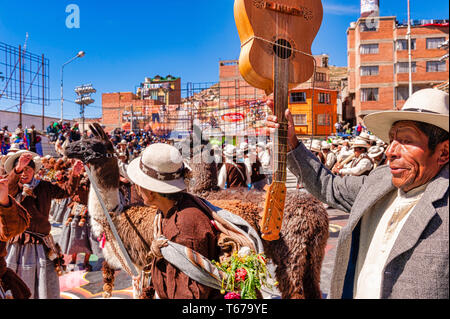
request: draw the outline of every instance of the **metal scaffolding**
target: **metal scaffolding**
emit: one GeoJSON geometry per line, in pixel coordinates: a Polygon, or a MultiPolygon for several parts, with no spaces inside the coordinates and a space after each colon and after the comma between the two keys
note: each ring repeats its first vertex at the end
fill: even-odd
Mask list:
{"type": "Polygon", "coordinates": [[[50,104],[49,69],[49,60],[42,55],[37,55],[24,50],[21,46],[16,47],[0,42],[0,100],[5,99],[15,101],[19,103],[8,108],[17,107],[19,114],[19,123],[22,123],[22,108],[24,103],[36,104],[42,106],[42,127],[44,130],[44,108],[50,104]]]}
{"type": "Polygon", "coordinates": [[[219,129],[227,136],[240,136],[259,135],[267,115],[270,111],[264,101],[268,98],[260,91],[250,86],[244,80],[235,80],[225,85],[219,83],[209,82],[195,83],[189,82],[182,85],[179,92],[173,90],[171,94],[178,94],[181,98],[181,104],[157,104],[150,99],[140,99],[142,103],[125,103],[119,107],[122,116],[120,120],[121,128],[128,130],[136,130],[151,127],[155,133],[163,135],[184,136],[192,132],[195,124],[205,132],[219,129]]]}

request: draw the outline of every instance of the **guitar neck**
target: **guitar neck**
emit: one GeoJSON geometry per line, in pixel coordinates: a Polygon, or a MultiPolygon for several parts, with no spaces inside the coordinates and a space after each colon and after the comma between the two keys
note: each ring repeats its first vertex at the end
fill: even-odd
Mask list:
{"type": "Polygon", "coordinates": [[[285,116],[285,112],[288,107],[288,101],[289,87],[288,83],[289,79],[289,58],[281,58],[274,54],[274,114],[277,118],[280,126],[275,135],[274,142],[274,173],[273,175],[274,181],[284,183],[286,182],[286,172],[287,142],[287,130],[288,124],[285,116]]]}

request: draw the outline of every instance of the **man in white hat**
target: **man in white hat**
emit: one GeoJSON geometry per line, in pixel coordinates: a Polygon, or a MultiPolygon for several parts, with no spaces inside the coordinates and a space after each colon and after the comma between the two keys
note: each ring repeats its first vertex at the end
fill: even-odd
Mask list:
{"type": "Polygon", "coordinates": [[[311,144],[310,149],[312,153],[316,155],[321,162],[321,163],[325,163],[325,158],[322,153],[321,150],[321,141],[319,140],[314,139],[311,144]]]}
{"type": "Polygon", "coordinates": [[[271,150],[270,148],[266,148],[266,144],[261,141],[257,143],[257,157],[261,163],[262,171],[265,174],[266,178],[266,184],[271,184],[272,182],[272,165],[273,159],[271,155],[271,150]]]}
{"type": "Polygon", "coordinates": [[[332,144],[325,141],[323,141],[321,147],[322,153],[325,159],[325,164],[324,162],[325,167],[326,167],[331,170],[337,161],[336,155],[331,151],[331,146],[332,144]]]}
{"type": "Polygon", "coordinates": [[[376,146],[376,145],[369,148],[368,152],[368,156],[372,159],[373,163],[373,169],[376,169],[378,166],[383,165],[387,163],[387,159],[386,157],[384,148],[380,146],[376,146]]]}
{"type": "Polygon", "coordinates": [[[373,164],[371,160],[367,155],[367,151],[370,146],[365,140],[358,137],[353,142],[351,148],[354,152],[354,156],[352,160],[347,165],[342,168],[334,170],[334,173],[341,175],[350,175],[355,176],[368,175],[373,168],[373,164]]]}
{"type": "Polygon", "coordinates": [[[247,181],[246,168],[244,163],[237,163],[237,150],[235,146],[231,144],[227,144],[224,149],[223,153],[225,157],[225,162],[220,169],[218,176],[218,185],[221,189],[225,189],[237,187],[247,187],[247,181]]]}
{"type": "MultiPolygon", "coordinates": [[[[449,299],[449,257],[448,253],[449,223],[449,94],[435,89],[424,89],[414,93],[405,103],[401,111],[382,111],[367,115],[363,120],[369,131],[390,144],[386,151],[389,165],[378,166],[369,176],[336,176],[325,170],[317,160],[296,138],[292,115],[287,110],[289,147],[291,151],[288,155],[288,167],[296,175],[302,177],[306,189],[313,195],[330,206],[350,213],[349,222],[340,231],[329,296],[331,298],[352,298],[449,299]]],[[[269,116],[267,124],[272,130],[279,127],[276,117],[269,116]]]]}
{"type": "Polygon", "coordinates": [[[251,180],[252,174],[252,165],[255,161],[255,158],[249,154],[249,144],[246,142],[242,142],[240,145],[240,150],[242,159],[245,166],[246,174],[246,184],[249,190],[252,186],[252,178],[251,180]]]}
{"type": "MultiPolygon", "coordinates": [[[[217,239],[217,233],[213,226],[208,212],[198,204],[195,197],[185,192],[186,186],[184,179],[185,168],[181,154],[175,147],[162,143],[156,143],[147,147],[140,156],[132,161],[127,168],[127,174],[136,187],[137,191],[147,206],[156,206],[161,217],[160,229],[163,236],[169,240],[192,249],[210,260],[218,260],[217,239]]],[[[158,297],[162,299],[207,299],[219,297],[221,292],[196,282],[166,260],[161,256],[153,259],[151,267],[151,286],[152,292],[156,291],[158,297]]]]}
{"type": "Polygon", "coordinates": [[[354,154],[354,150],[351,148],[350,141],[347,139],[342,139],[340,142],[341,147],[340,148],[339,153],[335,156],[337,156],[337,161],[340,162],[344,161],[347,157],[351,156],[354,154]]]}

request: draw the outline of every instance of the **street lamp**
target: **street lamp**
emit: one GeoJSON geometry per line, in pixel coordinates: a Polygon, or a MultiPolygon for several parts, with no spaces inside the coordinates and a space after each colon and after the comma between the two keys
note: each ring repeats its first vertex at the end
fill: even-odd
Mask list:
{"type": "Polygon", "coordinates": [[[85,56],[85,52],[83,51],[79,51],[76,56],[75,56],[68,61],[62,65],[61,70],[61,117],[60,119],[62,123],[63,121],[63,100],[64,102],[63,93],[63,73],[65,65],[66,65],[78,58],[84,57],[85,56]]]}

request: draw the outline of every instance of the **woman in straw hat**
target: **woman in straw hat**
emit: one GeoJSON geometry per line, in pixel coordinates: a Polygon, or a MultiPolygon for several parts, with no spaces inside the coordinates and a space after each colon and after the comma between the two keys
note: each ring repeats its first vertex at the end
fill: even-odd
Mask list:
{"type": "Polygon", "coordinates": [[[9,194],[13,197],[27,210],[31,217],[30,224],[23,234],[15,237],[9,242],[7,260],[8,267],[14,270],[27,284],[31,291],[31,298],[38,299],[56,299],[60,298],[59,281],[53,260],[57,254],[50,234],[51,226],[49,220],[49,212],[52,199],[68,197],[77,188],[81,171],[83,167],[82,162],[77,162],[72,169],[69,183],[63,188],[46,181],[35,180],[35,173],[39,170],[41,163],[37,154],[27,151],[21,151],[10,156],[5,163],[5,168],[8,173],[9,194]]]}
{"type": "MultiPolygon", "coordinates": [[[[449,223],[449,94],[435,89],[425,89],[416,92],[408,99],[400,111],[383,111],[370,114],[364,118],[365,125],[373,134],[389,143],[386,153],[389,164],[377,167],[369,176],[335,176],[323,167],[317,160],[296,138],[292,116],[287,109],[289,147],[291,151],[288,155],[288,167],[296,175],[302,177],[306,189],[320,200],[335,208],[350,212],[348,224],[340,231],[329,297],[334,298],[396,298],[449,299],[449,257],[448,253],[449,223]]],[[[278,127],[276,116],[269,116],[267,125],[273,130],[278,127]]]]}
{"type": "MultiPolygon", "coordinates": [[[[127,168],[127,174],[136,187],[138,193],[142,198],[145,205],[157,207],[161,217],[161,234],[169,240],[187,247],[202,255],[210,260],[218,260],[217,234],[210,220],[211,218],[208,211],[198,204],[194,196],[187,193],[184,178],[185,169],[182,156],[176,148],[170,145],[161,143],[156,143],[149,146],[143,151],[142,156],[133,160],[127,168]]],[[[203,299],[220,298],[220,291],[211,288],[201,284],[191,278],[160,256],[153,259],[151,266],[151,277],[150,294],[155,292],[160,299],[203,299]]]]}

